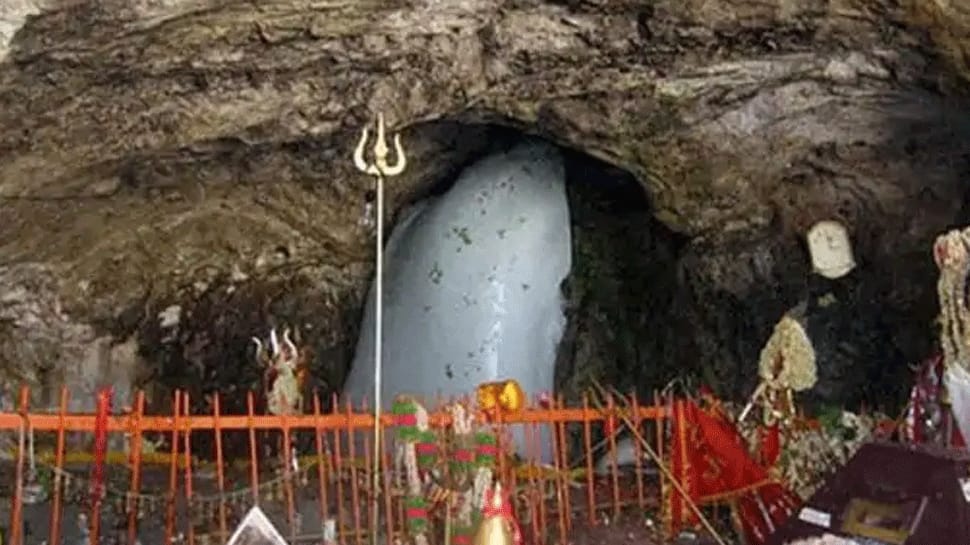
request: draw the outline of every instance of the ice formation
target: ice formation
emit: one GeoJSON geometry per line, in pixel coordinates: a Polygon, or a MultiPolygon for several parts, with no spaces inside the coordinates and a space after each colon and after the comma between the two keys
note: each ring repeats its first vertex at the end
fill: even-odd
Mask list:
{"type": "MultiPolygon", "coordinates": [[[[468,167],[445,195],[422,202],[405,215],[391,234],[385,252],[382,406],[388,408],[397,393],[413,394],[433,403],[436,397],[470,396],[481,382],[516,379],[529,396],[552,391],[556,353],[565,323],[560,285],[571,268],[571,239],[563,160],[558,149],[542,141],[527,141],[505,152],[491,155],[468,167]]],[[[352,400],[373,399],[374,293],[371,287],[355,356],[343,393],[352,400]]],[[[520,456],[536,451],[537,446],[526,447],[522,428],[514,432],[520,456]]],[[[544,460],[550,459],[551,439],[546,429],[538,439],[544,460]]]]}

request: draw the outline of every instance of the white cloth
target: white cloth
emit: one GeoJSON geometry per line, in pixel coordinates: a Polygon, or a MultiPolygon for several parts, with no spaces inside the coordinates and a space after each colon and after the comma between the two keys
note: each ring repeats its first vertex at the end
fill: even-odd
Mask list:
{"type": "Polygon", "coordinates": [[[970,438],[970,373],[960,365],[951,365],[947,367],[945,374],[945,384],[950,401],[955,421],[956,421],[961,433],[966,438],[970,438]]]}

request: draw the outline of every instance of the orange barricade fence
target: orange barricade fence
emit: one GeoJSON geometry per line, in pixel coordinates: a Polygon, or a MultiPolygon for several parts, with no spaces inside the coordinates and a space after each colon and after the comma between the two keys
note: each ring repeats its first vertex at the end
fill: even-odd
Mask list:
{"type": "MultiPolygon", "coordinates": [[[[392,442],[398,422],[393,414],[382,414],[382,474],[373,479],[373,415],[313,395],[308,414],[285,416],[256,414],[253,393],[248,393],[246,414],[221,414],[219,394],[208,397],[209,414],[190,414],[188,394],[175,392],[170,415],[145,414],[145,395],[139,392],[133,400],[114,400],[126,409],[101,419],[111,445],[104,462],[104,483],[99,502],[92,501],[92,455],[98,415],[68,413],[68,392],[62,389],[58,411],[32,413],[28,389],[21,389],[17,411],[0,413],[2,443],[9,509],[8,544],[78,542],[86,536],[90,544],[111,533],[116,543],[225,543],[238,521],[255,504],[261,507],[291,542],[365,545],[372,530],[393,537],[381,543],[406,542],[407,523],[392,442]],[[379,501],[381,520],[373,520],[372,501],[379,501]]],[[[512,427],[524,430],[526,448],[540,454],[542,437],[552,441],[552,461],[547,464],[523,463],[522,458],[499,456],[495,475],[514,491],[516,511],[528,543],[565,543],[574,524],[598,525],[623,516],[660,521],[662,475],[635,441],[623,441],[629,430],[617,429],[619,413],[630,417],[657,452],[664,453],[667,408],[656,395],[648,404],[631,397],[592,401],[585,397],[579,407],[567,407],[560,399],[532,405],[486,424],[501,437],[512,427]]],[[[451,422],[447,412],[429,407],[431,427],[442,428],[451,422]]],[[[429,491],[446,499],[448,490],[429,491]]]]}

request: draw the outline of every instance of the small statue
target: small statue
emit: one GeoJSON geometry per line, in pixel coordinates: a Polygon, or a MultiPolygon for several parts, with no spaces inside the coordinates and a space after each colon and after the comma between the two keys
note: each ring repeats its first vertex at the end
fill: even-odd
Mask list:
{"type": "Polygon", "coordinates": [[[261,342],[256,336],[252,339],[257,348],[256,355],[257,361],[265,367],[264,384],[269,413],[276,415],[299,414],[303,409],[303,387],[306,375],[305,355],[300,352],[290,338],[290,328],[285,329],[283,333],[283,342],[281,346],[275,328],[270,331],[270,349],[268,353],[261,342]]]}
{"type": "Polygon", "coordinates": [[[482,514],[482,520],[473,540],[473,545],[522,545],[523,541],[519,526],[515,518],[512,505],[507,493],[503,491],[500,483],[495,483],[490,491],[486,491],[482,514]]]}

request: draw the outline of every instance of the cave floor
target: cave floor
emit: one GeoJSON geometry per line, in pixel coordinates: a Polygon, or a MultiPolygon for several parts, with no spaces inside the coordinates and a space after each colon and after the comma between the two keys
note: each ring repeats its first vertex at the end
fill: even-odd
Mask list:
{"type": "Polygon", "coordinates": [[[624,545],[628,544],[649,545],[659,545],[664,542],[659,540],[651,529],[642,524],[631,522],[620,522],[615,524],[594,526],[584,524],[575,526],[569,533],[568,545],[624,545]]]}
{"type": "MultiPolygon", "coordinates": [[[[221,544],[218,526],[219,500],[214,478],[204,472],[196,473],[193,482],[193,508],[189,511],[185,497],[185,475],[181,471],[177,474],[178,490],[175,499],[175,543],[221,544]],[[188,541],[189,520],[194,521],[195,541],[188,541]]],[[[294,485],[294,501],[298,527],[291,529],[287,517],[285,496],[282,486],[260,499],[260,506],[289,543],[320,543],[323,524],[317,486],[313,477],[307,482],[294,485]]],[[[655,525],[646,525],[643,518],[625,510],[617,520],[600,515],[599,525],[591,526],[583,513],[573,514],[571,528],[567,530],[566,545],[620,545],[624,544],[659,545],[664,544],[655,525]]],[[[163,491],[168,489],[170,475],[167,468],[157,467],[143,470],[141,490],[152,498],[141,503],[137,537],[142,545],[164,543],[168,501],[163,491]]],[[[109,466],[106,476],[109,493],[101,511],[101,544],[127,544],[127,519],[122,508],[129,473],[109,466]]],[[[81,515],[89,515],[87,472],[79,468],[72,468],[75,481],[62,503],[61,524],[61,544],[78,545],[87,543],[80,522],[81,515]]],[[[48,543],[51,518],[51,504],[47,500],[24,505],[23,514],[25,544],[48,543]]],[[[252,504],[251,490],[245,486],[249,475],[227,475],[226,511],[228,529],[230,533],[252,504]]],[[[347,496],[341,517],[346,535],[344,545],[367,545],[371,542],[363,535],[358,541],[353,532],[354,527],[366,527],[368,523],[367,499],[361,496],[358,501],[360,520],[355,523],[353,504],[347,496]]],[[[5,489],[0,496],[0,527],[9,527],[12,490],[5,489]]],[[[549,545],[560,544],[558,523],[551,514],[547,520],[548,533],[543,541],[549,545]]],[[[521,520],[527,545],[535,545],[528,522],[521,520]]],[[[328,512],[336,516],[337,506],[332,502],[338,491],[333,488],[328,512]]],[[[708,541],[681,539],[677,544],[702,544],[708,541]]],[[[8,478],[3,482],[14,482],[13,475],[1,470],[8,478]]],[[[343,493],[350,496],[349,483],[343,493]]]]}

